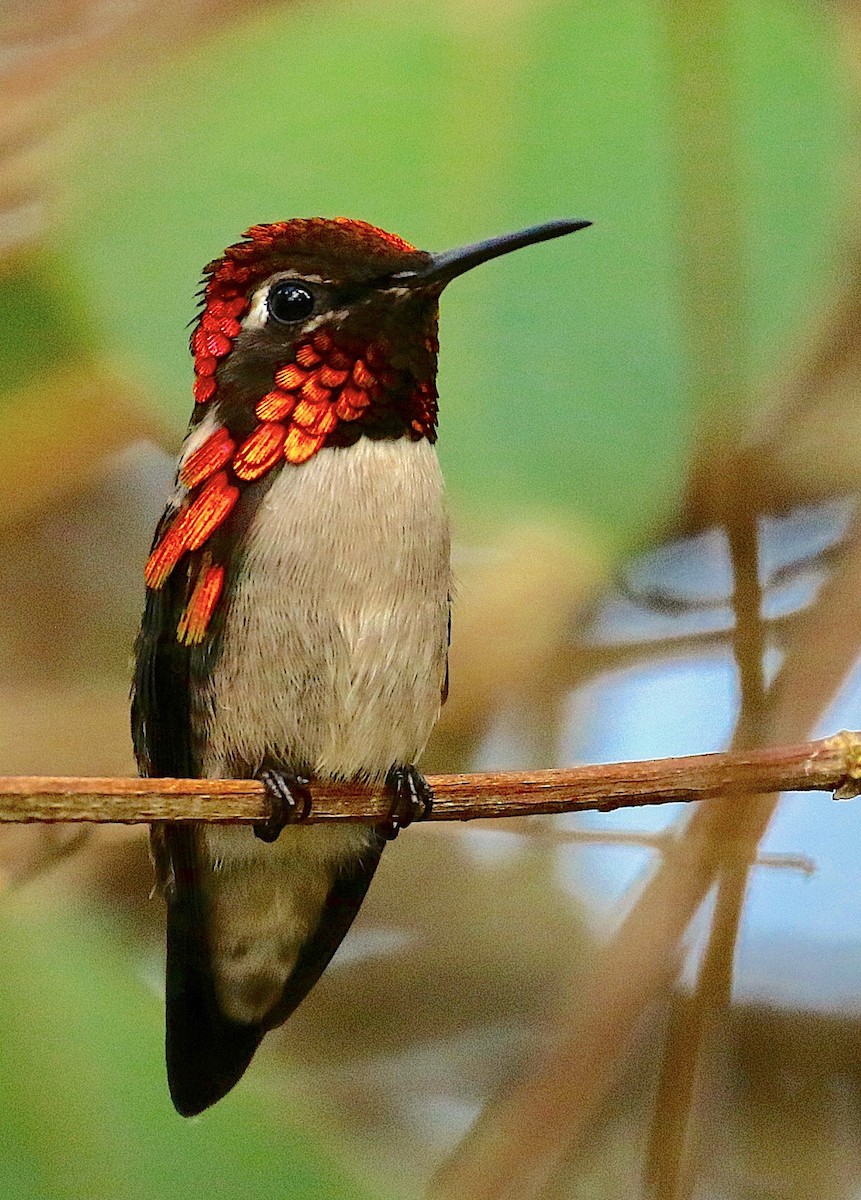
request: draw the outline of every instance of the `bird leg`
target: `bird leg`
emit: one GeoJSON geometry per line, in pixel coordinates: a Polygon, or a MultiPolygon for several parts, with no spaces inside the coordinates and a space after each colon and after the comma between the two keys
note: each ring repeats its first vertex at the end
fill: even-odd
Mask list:
{"type": "Polygon", "coordinates": [[[255,836],[265,842],[270,843],[275,842],[286,824],[301,822],[307,819],[311,811],[312,801],[308,778],[287,770],[271,768],[261,771],[260,780],[264,786],[270,805],[270,815],[266,820],[253,825],[255,836]]]}
{"type": "Polygon", "coordinates": [[[401,829],[406,827],[414,821],[427,819],[430,815],[434,798],[432,789],[423,775],[412,765],[400,765],[391,768],[386,777],[386,786],[392,798],[392,802],[387,822],[378,827],[381,834],[386,840],[393,840],[401,829]]]}

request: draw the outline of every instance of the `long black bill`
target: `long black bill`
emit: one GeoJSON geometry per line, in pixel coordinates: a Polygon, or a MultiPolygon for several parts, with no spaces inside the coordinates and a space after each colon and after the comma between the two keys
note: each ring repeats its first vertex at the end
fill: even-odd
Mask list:
{"type": "Polygon", "coordinates": [[[392,281],[408,287],[444,286],[452,279],[489,260],[526,246],[566,235],[588,227],[593,223],[586,220],[560,219],[456,249],[431,255],[429,263],[415,271],[401,272],[391,277],[392,281]]]}

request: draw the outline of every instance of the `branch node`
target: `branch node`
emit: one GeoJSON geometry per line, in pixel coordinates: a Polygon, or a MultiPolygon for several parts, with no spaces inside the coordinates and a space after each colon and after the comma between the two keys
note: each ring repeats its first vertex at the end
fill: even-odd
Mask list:
{"type": "Polygon", "coordinates": [[[844,765],[842,778],[833,793],[834,799],[840,801],[853,799],[861,795],[861,739],[854,731],[843,730],[823,740],[822,746],[828,750],[835,750],[842,755],[844,765]]]}

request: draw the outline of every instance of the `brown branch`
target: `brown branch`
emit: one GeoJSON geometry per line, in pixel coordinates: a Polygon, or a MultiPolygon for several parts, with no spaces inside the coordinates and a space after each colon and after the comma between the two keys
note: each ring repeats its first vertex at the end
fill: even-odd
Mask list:
{"type": "MultiPolygon", "coordinates": [[[[430,776],[435,795],[432,819],[451,820],[606,810],[789,790],[830,791],[842,799],[861,794],[861,733],[843,731],[827,738],[791,746],[556,770],[430,776]]],[[[49,777],[0,777],[0,822],[92,822],[137,823],[161,820],[254,823],[270,815],[263,784],[253,780],[148,779],[49,777]]],[[[389,815],[390,800],[383,789],[344,783],[316,782],[310,822],[341,820],[381,822],[389,815]]]]}

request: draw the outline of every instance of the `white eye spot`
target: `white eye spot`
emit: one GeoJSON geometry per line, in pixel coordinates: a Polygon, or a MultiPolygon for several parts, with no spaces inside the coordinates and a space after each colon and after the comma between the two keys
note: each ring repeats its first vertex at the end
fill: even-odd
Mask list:
{"type": "Polygon", "coordinates": [[[266,305],[266,300],[270,285],[268,283],[263,287],[257,290],[253,295],[250,309],[241,323],[243,330],[259,330],[265,325],[268,312],[266,305]]]}
{"type": "Polygon", "coordinates": [[[312,318],[300,327],[303,334],[311,332],[321,326],[329,324],[339,324],[347,318],[350,310],[346,308],[328,311],[312,318]]]}

